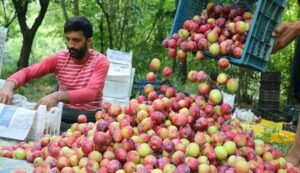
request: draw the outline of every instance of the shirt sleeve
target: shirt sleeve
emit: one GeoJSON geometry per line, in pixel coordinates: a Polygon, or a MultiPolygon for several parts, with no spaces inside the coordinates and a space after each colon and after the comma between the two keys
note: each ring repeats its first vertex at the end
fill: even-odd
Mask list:
{"type": "Polygon", "coordinates": [[[8,77],[7,80],[14,82],[17,88],[23,85],[27,82],[34,79],[38,78],[50,73],[54,73],[55,71],[58,59],[58,57],[54,55],[49,56],[40,62],[27,67],[20,70],[8,77]]]}
{"type": "Polygon", "coordinates": [[[85,88],[69,91],[68,92],[70,103],[70,104],[74,104],[81,103],[90,102],[95,100],[99,92],[101,92],[101,96],[103,91],[103,90],[108,71],[109,67],[109,60],[105,57],[98,61],[95,66],[93,73],[86,87],[85,88]]]}

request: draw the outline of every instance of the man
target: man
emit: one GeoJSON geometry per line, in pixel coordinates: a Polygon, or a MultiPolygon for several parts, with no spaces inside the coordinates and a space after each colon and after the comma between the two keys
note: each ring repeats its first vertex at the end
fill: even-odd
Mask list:
{"type": "Polygon", "coordinates": [[[89,20],[80,16],[76,16],[67,20],[64,26],[64,32],[67,43],[68,50],[63,50],[49,56],[40,62],[41,63],[34,64],[15,73],[8,78],[3,86],[0,90],[0,103],[9,104],[12,102],[12,98],[15,89],[23,85],[30,80],[43,76],[50,73],[55,73],[59,86],[59,90],[41,98],[36,104],[35,109],[40,105],[45,105],[49,108],[53,107],[59,102],[64,102],[62,121],[63,131],[68,128],[65,123],[70,124],[76,122],[78,114],[85,114],[90,122],[95,120],[94,116],[97,111],[101,109],[102,93],[109,67],[109,61],[107,57],[92,49],[89,48],[90,43],[91,45],[93,32],[92,26],[89,20]]]}
{"type": "MultiPolygon", "coordinates": [[[[274,30],[273,35],[274,36],[276,37],[276,41],[274,46],[273,51],[274,52],[283,48],[293,41],[294,39],[298,38],[296,44],[296,50],[294,55],[292,73],[292,78],[293,94],[298,103],[300,103],[300,77],[299,79],[300,73],[300,42],[299,38],[300,34],[300,21],[296,22],[283,24],[274,30]]],[[[289,151],[286,156],[286,159],[295,166],[298,167],[300,166],[300,118],[298,118],[298,121],[296,134],[295,141],[292,147],[289,151]]]]}

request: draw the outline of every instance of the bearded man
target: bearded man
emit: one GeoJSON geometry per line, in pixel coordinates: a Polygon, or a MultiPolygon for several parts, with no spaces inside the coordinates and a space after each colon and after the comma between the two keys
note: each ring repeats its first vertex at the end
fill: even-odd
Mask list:
{"type": "Polygon", "coordinates": [[[11,75],[6,81],[0,91],[0,103],[11,104],[14,92],[15,89],[20,87],[31,80],[41,77],[48,74],[55,74],[57,80],[59,85],[59,89],[52,93],[43,97],[36,103],[35,108],[36,108],[40,105],[46,105],[48,109],[54,106],[59,102],[63,102],[64,106],[62,116],[62,122],[63,130],[67,129],[69,124],[76,122],[79,114],[85,114],[89,121],[95,121],[95,113],[101,109],[103,90],[109,67],[109,61],[106,56],[94,50],[89,48],[92,41],[93,29],[90,21],[84,17],[80,16],[76,16],[66,20],[64,27],[64,34],[66,39],[67,49],[55,53],[47,57],[38,63],[22,69],[11,75]]]}

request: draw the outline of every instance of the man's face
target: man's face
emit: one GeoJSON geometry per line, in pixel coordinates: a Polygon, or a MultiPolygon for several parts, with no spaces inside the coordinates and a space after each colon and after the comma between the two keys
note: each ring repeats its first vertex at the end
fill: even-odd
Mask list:
{"type": "Polygon", "coordinates": [[[75,58],[77,60],[82,60],[84,57],[88,49],[88,44],[90,41],[90,39],[86,39],[83,33],[84,32],[78,31],[70,31],[72,32],[65,33],[65,35],[67,43],[67,47],[69,51],[71,57],[75,58]]]}

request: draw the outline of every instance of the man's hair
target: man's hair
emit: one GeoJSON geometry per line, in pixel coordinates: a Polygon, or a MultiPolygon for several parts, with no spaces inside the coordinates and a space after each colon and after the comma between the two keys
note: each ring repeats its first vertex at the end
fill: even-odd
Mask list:
{"type": "Polygon", "coordinates": [[[91,38],[93,34],[93,28],[89,20],[86,18],[82,16],[73,16],[75,17],[70,18],[65,22],[64,29],[64,33],[66,33],[72,31],[81,31],[83,32],[85,37],[87,38],[91,38]]]}

